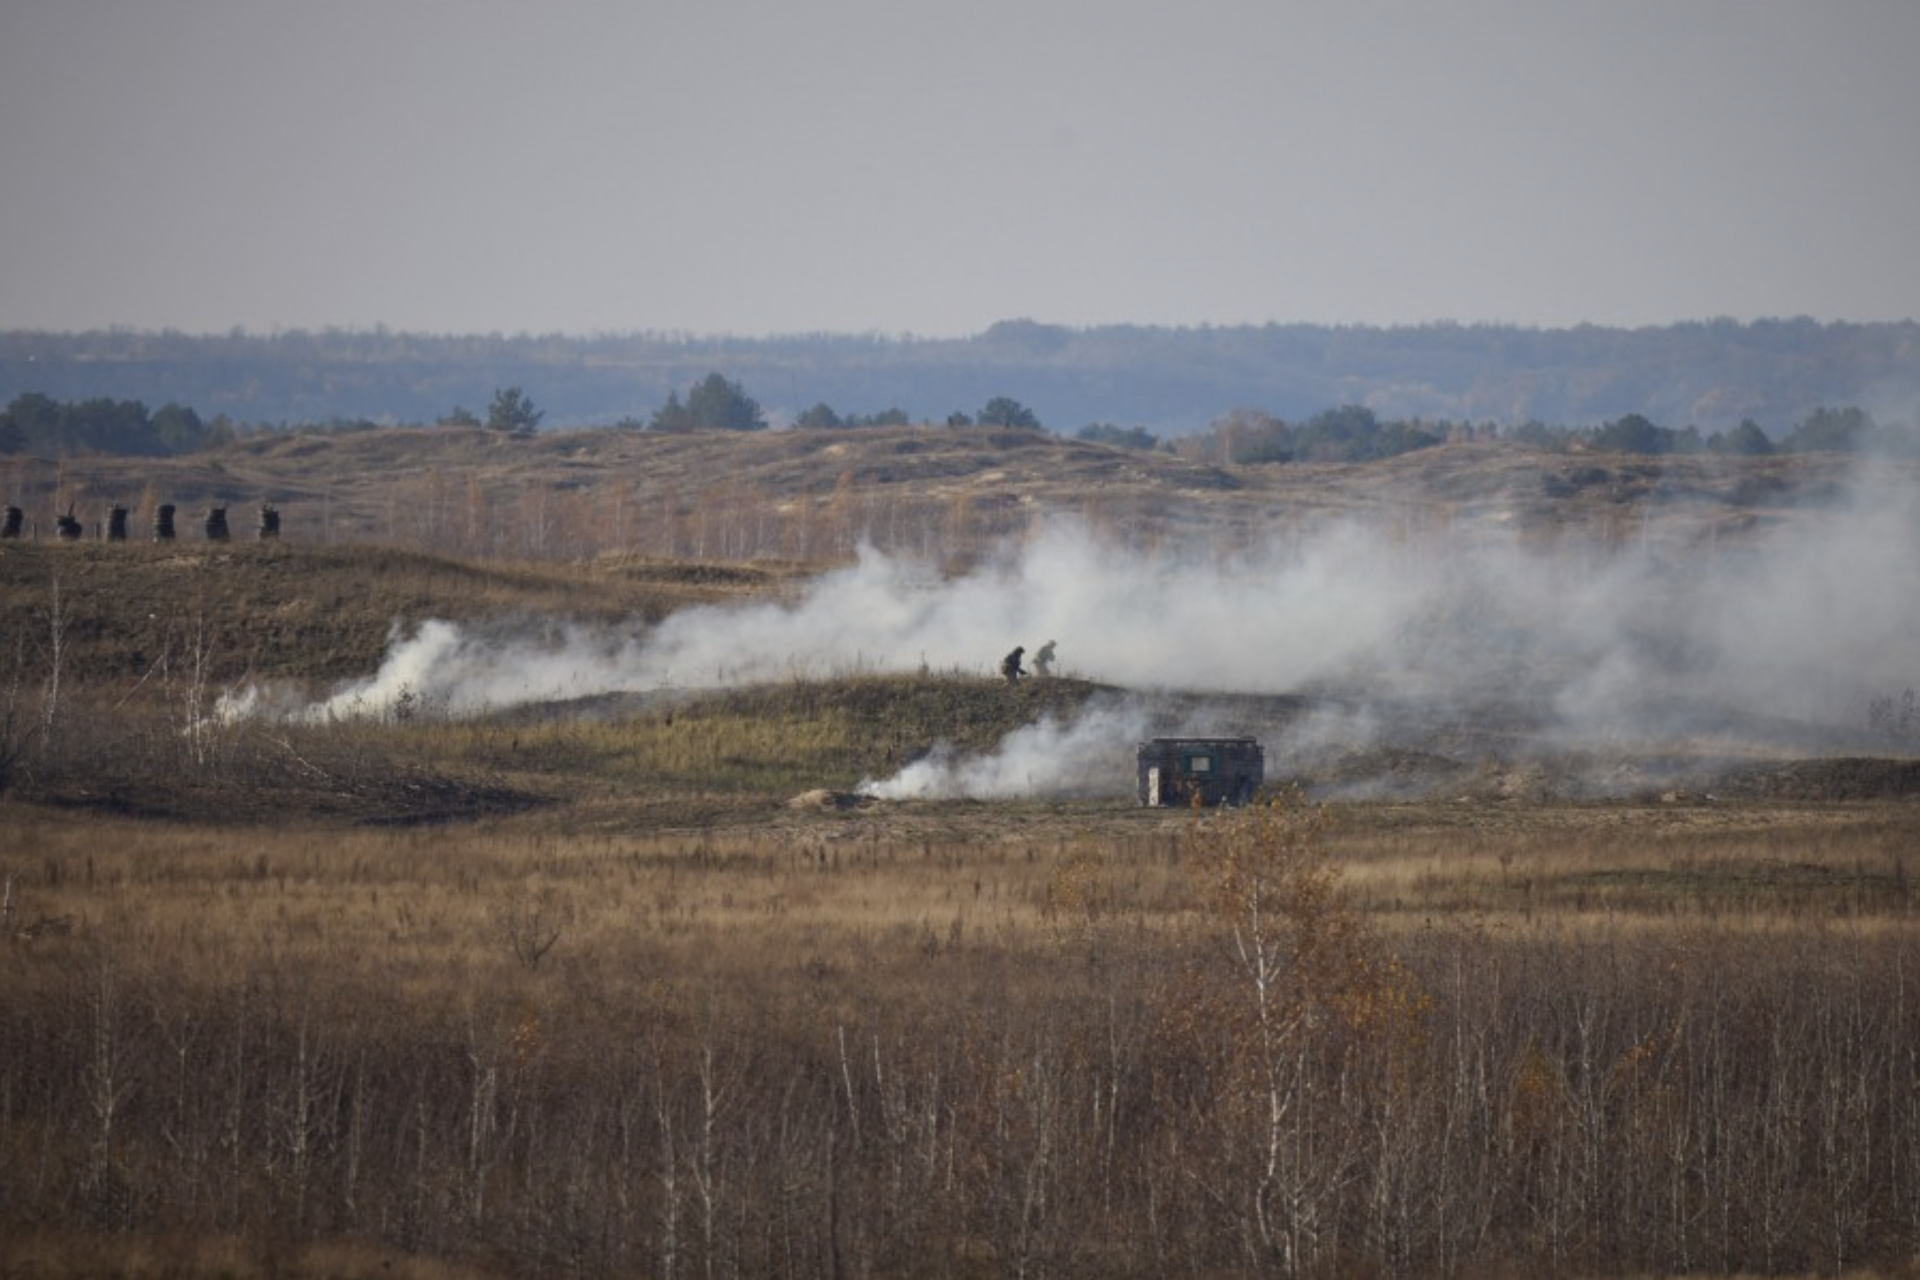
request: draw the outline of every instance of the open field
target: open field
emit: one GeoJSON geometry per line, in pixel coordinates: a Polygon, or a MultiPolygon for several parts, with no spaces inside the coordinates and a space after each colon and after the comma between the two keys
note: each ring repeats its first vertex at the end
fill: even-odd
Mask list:
{"type": "MultiPolygon", "coordinates": [[[[1920,1249],[1920,775],[1903,722],[1824,697],[1798,718],[1711,687],[1659,699],[1688,713],[1579,738],[1539,704],[1580,663],[1503,649],[1501,675],[1458,691],[1337,672],[1279,690],[1130,686],[1094,665],[1009,687],[979,662],[869,657],[724,679],[758,633],[776,648],[821,599],[822,567],[779,558],[720,564],[616,554],[505,559],[293,537],[278,545],[0,545],[0,883],[0,1274],[169,1276],[1378,1275],[1912,1274],[1920,1249]],[[1266,740],[1271,806],[1199,814],[1134,805],[1130,737],[1204,723],[1266,740]],[[459,709],[429,668],[377,683],[436,618],[462,627],[440,666],[618,659],[609,681],[459,709]],[[875,798],[918,767],[1014,758],[1013,774],[968,775],[992,797],[875,798]],[[680,644],[669,681],[653,650],[703,619],[728,650],[680,644]],[[258,685],[262,702],[240,715],[221,697],[258,685]]],[[[1676,547],[1774,521],[1731,489],[1682,501],[1706,523],[1644,521],[1645,493],[1620,499],[1637,540],[1676,547]]],[[[1490,480],[1452,454],[1416,481],[1461,503],[1490,480]]],[[[1322,476],[1326,501],[1413,481],[1322,476]]],[[[1572,539],[1548,505],[1527,518],[1536,543],[1572,539]]],[[[1448,646],[1414,628],[1430,676],[1448,646]]],[[[995,601],[965,578],[967,611],[992,614],[995,601]]]]}
{"type": "MultiPolygon", "coordinates": [[[[1915,1060],[1920,924],[1910,866],[1918,817],[1912,800],[1472,799],[1296,805],[1242,815],[1147,811],[1113,800],[844,802],[758,760],[692,764],[702,788],[675,791],[660,712],[600,722],[394,723],[310,730],[278,746],[328,778],[287,787],[256,778],[246,736],[211,758],[227,776],[178,788],[183,816],[127,817],[83,794],[3,808],[9,939],[1,951],[0,1172],[10,1219],[0,1264],[36,1274],[1006,1274],[1663,1274],[1681,1271],[1900,1274],[1920,1225],[1915,1060]],[[534,763],[502,776],[474,764],[516,730],[534,763]]],[[[832,716],[794,713],[764,751],[839,758],[832,716]]],[[[884,698],[857,686],[783,691],[802,708],[884,698]]],[[[674,724],[733,722],[682,704],[674,724]]]]}
{"type": "Polygon", "coordinates": [[[1100,805],[954,803],[788,810],[769,827],[567,833],[549,814],[396,829],[139,821],[14,808],[7,814],[11,936],[0,957],[4,1002],[0,1171],[9,1218],[0,1264],[41,1274],[373,1274],[730,1273],[1353,1274],[1902,1271],[1920,1227],[1920,1112],[1914,1086],[1920,922],[1908,865],[1916,823],[1911,804],[1518,806],[1360,805],[1233,815],[1152,814],[1100,805]]]}
{"type": "MultiPolygon", "coordinates": [[[[1749,458],[1551,454],[1508,443],[1456,443],[1366,465],[1211,464],[1021,430],[924,428],[677,434],[620,430],[557,431],[524,438],[479,429],[430,427],[263,436],[200,455],[166,458],[0,459],[0,487],[49,541],[55,515],[70,508],[91,528],[113,502],[129,508],[135,539],[144,537],[157,503],[177,505],[182,539],[198,540],[200,516],[211,506],[228,506],[236,537],[249,538],[259,503],[278,506],[284,538],[305,544],[369,543],[472,556],[583,560],[609,552],[701,560],[835,560],[862,543],[927,559],[964,560],[1044,519],[1075,518],[1133,546],[1208,539],[1222,545],[1290,538],[1337,521],[1360,521],[1414,543],[1497,530],[1546,543],[1582,538],[1610,544],[1647,540],[1685,551],[1811,520],[1844,499],[1857,476],[1853,461],[1837,455],[1749,458]]],[[[1875,469],[1912,480],[1920,463],[1886,458],[1875,469]]]]}

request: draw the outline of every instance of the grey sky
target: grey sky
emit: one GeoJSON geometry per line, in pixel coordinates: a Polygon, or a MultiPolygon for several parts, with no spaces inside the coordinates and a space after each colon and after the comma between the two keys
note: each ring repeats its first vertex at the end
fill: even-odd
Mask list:
{"type": "Polygon", "coordinates": [[[1920,314],[1920,3],[1896,0],[738,0],[0,0],[0,327],[80,328],[115,324],[196,331],[330,325],[422,330],[969,333],[1011,316],[1067,324],[1463,321],[1640,324],[1721,316],[1880,320],[1920,314]]]}

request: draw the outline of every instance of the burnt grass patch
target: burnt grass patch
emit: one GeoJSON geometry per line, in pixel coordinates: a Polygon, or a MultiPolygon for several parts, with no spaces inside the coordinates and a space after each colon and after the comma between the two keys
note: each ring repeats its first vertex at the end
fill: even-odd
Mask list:
{"type": "Polygon", "coordinates": [[[1876,757],[1841,757],[1787,761],[1745,768],[1728,773],[1720,782],[1726,795],[1744,798],[1822,802],[1920,799],[1920,760],[1876,757]]]}
{"type": "Polygon", "coordinates": [[[1111,686],[1067,678],[1027,679],[1012,687],[1001,681],[958,676],[876,675],[829,681],[765,685],[726,692],[683,709],[682,715],[718,714],[806,721],[833,714],[851,721],[861,741],[859,768],[898,768],[924,755],[941,741],[970,754],[990,752],[1009,733],[1049,715],[1065,720],[1073,718],[1099,695],[1120,693],[1111,686]]]}
{"type": "Polygon", "coordinates": [[[253,726],[228,731],[196,754],[180,737],[147,726],[144,732],[69,734],[58,746],[40,751],[9,772],[1,798],[49,809],[102,816],[221,826],[335,824],[399,827],[440,824],[519,815],[554,806],[553,794],[482,771],[448,769],[445,763],[407,756],[416,744],[401,736],[316,727],[269,731],[253,726]]]}
{"type": "Polygon", "coordinates": [[[397,828],[437,825],[519,815],[550,807],[553,799],[519,788],[455,778],[423,769],[408,769],[378,777],[339,777],[286,781],[197,781],[171,785],[154,778],[127,777],[65,782],[19,790],[20,799],[52,809],[110,817],[226,826],[340,824],[397,828]]]}

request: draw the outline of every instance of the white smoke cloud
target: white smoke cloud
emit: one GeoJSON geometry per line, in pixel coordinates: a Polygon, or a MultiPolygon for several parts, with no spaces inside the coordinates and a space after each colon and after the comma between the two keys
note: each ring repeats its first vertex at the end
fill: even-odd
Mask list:
{"type": "Polygon", "coordinates": [[[282,688],[255,684],[223,697],[219,711],[226,720],[255,716],[310,722],[387,717],[408,709],[462,718],[529,703],[561,700],[658,683],[638,636],[572,625],[544,626],[517,633],[501,633],[498,627],[467,628],[444,620],[428,620],[410,635],[393,634],[386,659],[373,676],[343,683],[318,702],[300,702],[282,688]]]}
{"type": "MultiPolygon", "coordinates": [[[[1490,520],[1427,543],[1349,525],[1229,555],[1113,547],[1073,524],[1052,524],[975,571],[949,579],[918,563],[865,550],[853,565],[820,577],[799,600],[688,608],[651,627],[426,623],[394,641],[380,670],[310,703],[290,704],[284,691],[243,690],[227,712],[313,719],[389,715],[410,704],[459,716],[590,695],[931,668],[991,676],[1012,645],[1058,641],[1056,671],[1138,691],[1331,695],[1352,709],[1341,722],[1356,736],[1412,720],[1470,727],[1482,705],[1527,706],[1537,740],[1558,745],[1655,743],[1697,733],[1824,733],[1830,742],[1865,724],[1868,701],[1920,683],[1920,503],[1912,469],[1889,471],[1899,479],[1861,487],[1850,504],[1795,517],[1772,531],[1687,549],[1653,537],[1620,548],[1564,538],[1547,550],[1529,549],[1490,520]]],[[[875,795],[1067,794],[1087,780],[1060,776],[1055,762],[1119,753],[1100,773],[1127,779],[1126,754],[1145,729],[1145,712],[1121,704],[1022,730],[988,758],[968,761],[938,750],[895,778],[868,782],[875,795]]]]}
{"type": "MultiPolygon", "coordinates": [[[[1382,563],[1359,535],[1334,536],[1305,553],[1269,561],[1226,565],[1172,556],[1144,559],[1099,543],[1077,528],[1059,525],[963,578],[944,579],[925,566],[865,549],[853,566],[824,575],[800,601],[690,608],[647,630],[545,624],[518,635],[503,623],[477,628],[436,620],[394,640],[380,670],[293,712],[309,720],[388,715],[403,701],[466,716],[532,702],[633,690],[718,687],[776,679],[930,667],[989,674],[1014,644],[1060,639],[1060,669],[1132,686],[1279,691],[1327,675],[1387,640],[1435,586],[1405,566],[1382,563]]],[[[283,695],[255,688],[231,700],[233,713],[287,712],[283,695]]]]}
{"type": "Polygon", "coordinates": [[[855,790],[882,799],[1006,799],[1030,797],[1097,797],[1124,794],[1133,778],[1132,746],[1145,734],[1148,722],[1147,708],[1135,700],[1097,702],[1067,723],[1048,715],[1005,736],[993,753],[971,756],[956,752],[949,743],[937,743],[930,753],[887,780],[864,779],[855,790]]]}
{"type": "Polygon", "coordinates": [[[1589,738],[1671,733],[1684,716],[1705,711],[1784,729],[1837,731],[1864,722],[1867,702],[1920,681],[1920,489],[1881,480],[1861,484],[1843,507],[1802,514],[1789,524],[1745,544],[1675,564],[1630,555],[1607,565],[1570,604],[1566,625],[1543,632],[1542,642],[1581,660],[1557,691],[1556,705],[1568,729],[1589,738]]]}

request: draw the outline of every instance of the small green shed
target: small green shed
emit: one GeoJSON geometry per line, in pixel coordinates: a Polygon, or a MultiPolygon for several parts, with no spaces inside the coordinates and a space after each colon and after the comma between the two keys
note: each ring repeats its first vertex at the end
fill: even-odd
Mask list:
{"type": "Polygon", "coordinates": [[[1199,805],[1243,805],[1251,801],[1264,780],[1264,749],[1253,737],[1179,737],[1155,738],[1139,744],[1137,758],[1139,802],[1148,807],[1199,805]]]}

